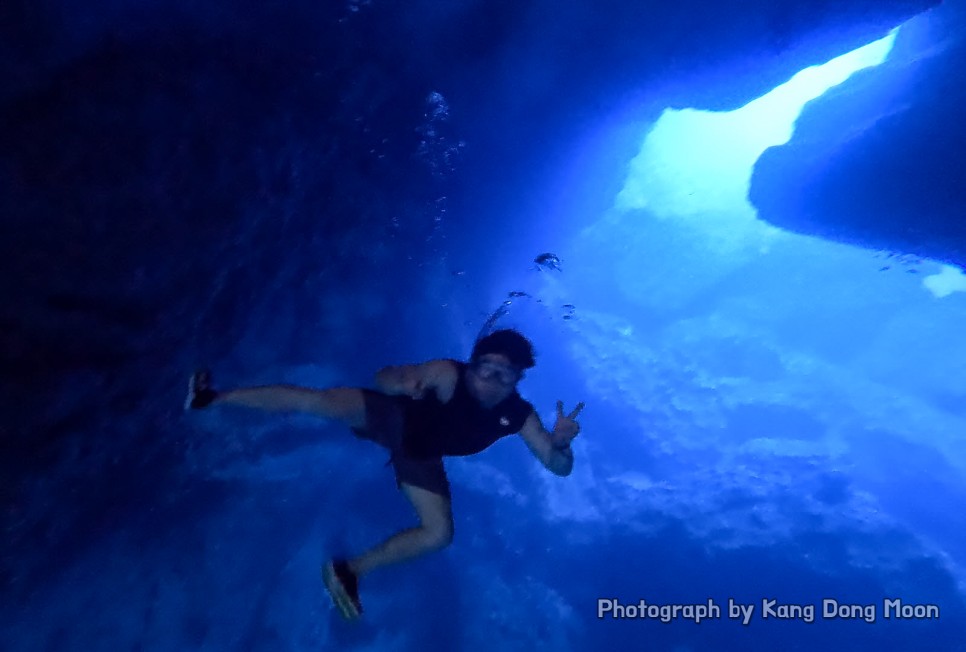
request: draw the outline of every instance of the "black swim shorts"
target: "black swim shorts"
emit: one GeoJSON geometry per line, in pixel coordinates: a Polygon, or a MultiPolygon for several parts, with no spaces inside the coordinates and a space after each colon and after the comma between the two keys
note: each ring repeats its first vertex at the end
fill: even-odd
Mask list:
{"type": "Polygon", "coordinates": [[[441,458],[420,459],[409,456],[402,449],[402,441],[404,429],[404,409],[402,401],[411,400],[406,397],[388,395],[375,391],[363,389],[367,425],[362,429],[352,429],[356,436],[376,442],[390,451],[390,462],[394,469],[398,487],[404,483],[422,488],[445,497],[450,498],[450,487],[441,458]]]}

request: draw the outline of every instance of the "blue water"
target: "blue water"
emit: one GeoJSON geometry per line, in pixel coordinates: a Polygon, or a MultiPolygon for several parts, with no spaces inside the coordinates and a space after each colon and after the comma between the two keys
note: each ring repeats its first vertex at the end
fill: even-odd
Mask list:
{"type": "MultiPolygon", "coordinates": [[[[410,86],[393,86],[392,58],[324,78],[341,90],[324,101],[286,85],[299,65],[339,68],[337,59],[246,71],[220,92],[244,96],[250,75],[281,101],[273,120],[256,120],[257,97],[222,116],[218,105],[194,104],[212,139],[178,141],[197,124],[169,108],[220,77],[198,73],[197,87],[157,73],[170,87],[140,115],[149,132],[166,134],[132,205],[160,205],[157,220],[133,211],[128,223],[71,231],[58,255],[69,272],[109,284],[114,260],[91,262],[99,239],[121,238],[139,276],[100,303],[60,298],[63,313],[37,312],[50,327],[49,351],[69,351],[73,330],[89,332],[75,358],[51,355],[40,408],[30,409],[29,438],[8,449],[3,577],[0,650],[472,650],[849,651],[966,650],[966,473],[966,276],[952,261],[785,230],[765,222],[748,196],[763,152],[819,132],[847,144],[852,135],[839,124],[795,130],[824,99],[862,105],[861,84],[909,83],[898,65],[939,47],[888,27],[850,60],[844,38],[829,67],[814,66],[727,110],[678,106],[671,97],[688,79],[654,85],[669,97],[625,95],[593,119],[567,111],[555,117],[566,129],[525,121],[503,95],[492,128],[570,134],[568,142],[548,142],[541,166],[505,160],[513,178],[501,178],[500,158],[514,153],[514,132],[486,132],[488,121],[460,123],[461,105],[421,77],[410,86]],[[363,579],[364,621],[344,624],[330,605],[319,577],[320,564],[334,554],[355,554],[414,521],[379,448],[313,417],[221,410],[181,413],[182,386],[194,365],[210,364],[220,386],[283,382],[309,386],[368,385],[381,366],[468,355],[478,332],[495,313],[491,326],[519,328],[535,342],[538,363],[519,386],[549,426],[557,403],[585,403],[571,476],[551,476],[514,436],[473,457],[448,460],[457,535],[448,549],[363,579]],[[254,124],[264,151],[233,178],[218,161],[246,155],[229,135],[254,124]],[[238,203],[178,204],[197,181],[238,203]],[[545,251],[559,256],[559,269],[533,262],[545,251]],[[480,134],[492,136],[487,156],[473,154],[480,134]]],[[[50,156],[3,187],[8,201],[31,183],[76,183],[112,207],[109,177],[124,174],[126,138],[112,139],[112,114],[69,113],[86,129],[94,122],[116,168],[74,169],[71,156],[50,156]]],[[[353,1],[325,18],[371,37],[389,26],[351,21],[379,9],[376,1],[353,1]]],[[[486,83],[483,42],[458,50],[486,83]]],[[[245,49],[230,41],[211,62],[213,72],[245,49]]],[[[53,150],[71,152],[76,128],[65,122],[53,150]]],[[[121,79],[141,61],[103,55],[121,79]]],[[[134,115],[141,106],[120,90],[114,105],[134,115]]],[[[102,214],[94,199],[72,206],[79,216],[102,214]]],[[[41,372],[32,367],[22,385],[36,394],[41,372]]],[[[165,55],[177,61],[195,42],[188,38],[165,55]]],[[[89,83],[81,77],[63,85],[68,98],[89,83]]],[[[486,14],[488,28],[500,34],[502,17],[486,14]]],[[[201,25],[226,24],[215,10],[201,25]]],[[[441,10],[425,20],[456,20],[441,10]]]]}

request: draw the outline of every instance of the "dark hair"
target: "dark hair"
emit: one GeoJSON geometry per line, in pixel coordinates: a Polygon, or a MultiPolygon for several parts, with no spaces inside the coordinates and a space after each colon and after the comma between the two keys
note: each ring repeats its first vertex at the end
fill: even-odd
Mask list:
{"type": "Polygon", "coordinates": [[[535,366],[534,354],[531,342],[516,330],[508,329],[494,331],[494,332],[478,340],[474,346],[471,358],[475,360],[486,354],[501,354],[506,356],[514,366],[522,370],[531,368],[535,366]]]}

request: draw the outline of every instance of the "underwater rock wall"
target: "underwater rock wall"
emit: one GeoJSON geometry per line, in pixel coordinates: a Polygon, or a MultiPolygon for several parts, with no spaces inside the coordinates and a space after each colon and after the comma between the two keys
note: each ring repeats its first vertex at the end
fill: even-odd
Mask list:
{"type": "Polygon", "coordinates": [[[209,364],[227,374],[311,359],[338,365],[364,346],[377,352],[398,342],[391,333],[374,344],[350,323],[392,317],[395,284],[420,283],[417,262],[435,225],[428,189],[435,183],[426,163],[415,159],[424,93],[397,86],[378,66],[332,65],[321,40],[309,58],[298,51],[298,40],[202,33],[192,25],[177,29],[169,24],[126,41],[121,34],[102,39],[2,108],[0,279],[0,347],[4,524],[10,543],[3,560],[4,576],[30,586],[34,565],[20,556],[58,549],[65,562],[84,547],[98,521],[123,522],[178,487],[171,475],[184,464],[187,434],[179,418],[185,376],[195,365],[209,364]],[[389,243],[407,238],[406,258],[389,243]],[[391,131],[408,136],[385,142],[391,131]]]}
{"type": "Polygon", "coordinates": [[[902,30],[887,64],[858,74],[847,90],[832,91],[805,108],[791,142],[764,153],[757,165],[750,195],[762,218],[783,229],[966,266],[966,186],[963,171],[966,166],[966,137],[960,117],[966,112],[966,91],[958,80],[966,66],[966,4],[952,0],[914,20],[902,30]]]}

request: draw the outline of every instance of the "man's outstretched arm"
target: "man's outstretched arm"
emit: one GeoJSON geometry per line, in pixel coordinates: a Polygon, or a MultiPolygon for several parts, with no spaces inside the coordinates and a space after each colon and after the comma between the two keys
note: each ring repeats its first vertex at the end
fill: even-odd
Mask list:
{"type": "Polygon", "coordinates": [[[428,391],[444,390],[455,385],[458,373],[457,367],[449,360],[433,360],[422,364],[394,366],[386,367],[378,371],[375,378],[375,385],[381,392],[392,395],[405,395],[415,399],[422,399],[428,391]]]}
{"type": "Polygon", "coordinates": [[[581,402],[570,415],[564,416],[562,402],[557,402],[557,418],[553,432],[547,432],[536,412],[531,412],[520,431],[520,435],[524,440],[530,450],[547,469],[559,476],[566,476],[571,473],[574,459],[570,443],[579,432],[580,428],[575,419],[584,406],[581,402]]]}

